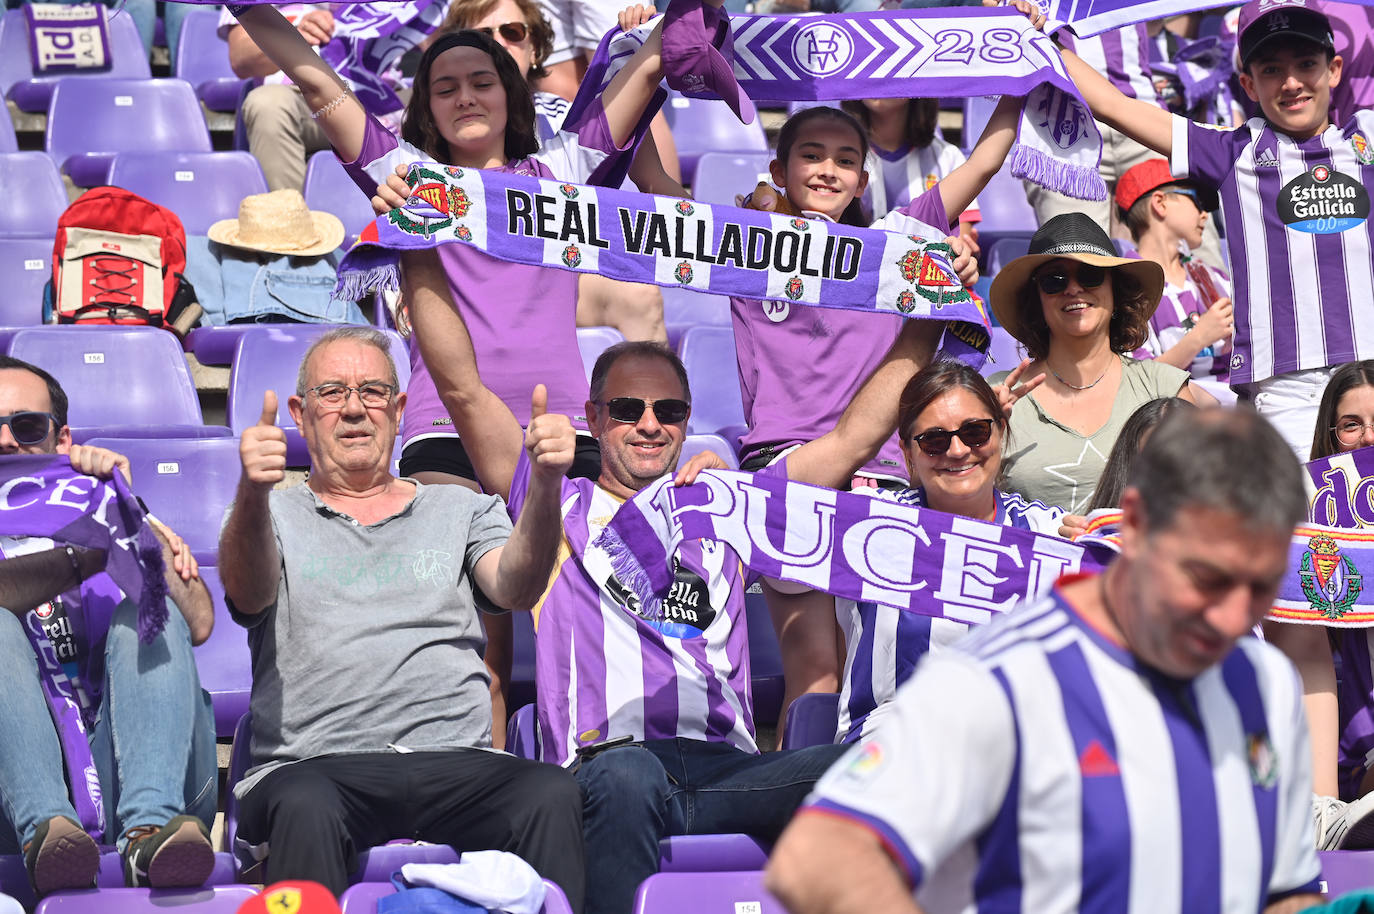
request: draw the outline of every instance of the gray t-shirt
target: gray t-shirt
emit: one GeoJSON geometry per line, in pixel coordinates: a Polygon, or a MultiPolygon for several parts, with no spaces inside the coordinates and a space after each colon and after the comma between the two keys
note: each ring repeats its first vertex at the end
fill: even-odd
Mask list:
{"type": "Polygon", "coordinates": [[[253,667],[252,769],[234,791],[241,798],[266,771],[281,764],[326,754],[489,747],[491,739],[489,681],[480,653],[485,638],[476,610],[471,574],[479,558],[508,540],[512,527],[502,499],[455,486],[416,485],[416,494],[401,512],[367,526],[329,507],[305,484],[271,493],[269,507],[282,566],[277,601],[257,616],[240,614],[230,605],[234,620],[247,627],[253,667]]]}
{"type": "MultiPolygon", "coordinates": [[[[1175,396],[1188,378],[1187,371],[1152,360],[1137,360],[1124,356],[1120,386],[1107,422],[1088,437],[1046,415],[1033,394],[1021,398],[1012,409],[1003,461],[1003,489],[1074,514],[1085,514],[1094,493],[1107,458],[1125,422],[1141,406],[1155,398],[1175,396]]],[[[1003,382],[1008,372],[998,372],[987,379],[993,385],[1003,382]]]]}

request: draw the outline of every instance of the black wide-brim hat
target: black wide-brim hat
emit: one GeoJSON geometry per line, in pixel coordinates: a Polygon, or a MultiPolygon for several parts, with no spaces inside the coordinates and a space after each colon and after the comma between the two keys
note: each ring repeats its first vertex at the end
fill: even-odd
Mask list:
{"type": "Polygon", "coordinates": [[[1121,257],[1103,228],[1084,213],[1070,212],[1053,217],[1037,230],[1030,242],[1028,253],[1009,262],[994,277],[990,291],[990,304],[997,321],[1016,340],[1025,343],[1018,302],[1020,292],[1041,265],[1061,258],[1106,268],[1118,269],[1131,275],[1140,283],[1150,304],[1145,317],[1152,315],[1161,298],[1165,283],[1163,267],[1154,261],[1121,257]]]}

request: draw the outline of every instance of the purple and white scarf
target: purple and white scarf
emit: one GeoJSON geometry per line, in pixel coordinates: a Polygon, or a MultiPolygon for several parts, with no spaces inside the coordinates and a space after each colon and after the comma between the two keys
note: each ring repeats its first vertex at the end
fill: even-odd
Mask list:
{"type": "Polygon", "coordinates": [[[943,241],[707,203],[486,170],[421,163],[410,168],[411,195],[406,204],[369,224],[340,266],[337,296],[354,301],[373,289],[400,288],[395,252],[452,243],[468,244],[504,261],[597,274],[624,281],[690,288],[705,292],[946,321],[950,326],[942,348],[953,357],[981,365],[988,335],[987,316],[953,271],[950,249],[943,241]]]}
{"type": "Polygon", "coordinates": [[[376,0],[346,5],[335,14],[335,36],[320,49],[321,56],[348,84],[369,113],[380,116],[403,109],[403,104],[391,86],[382,76],[406,52],[417,45],[441,24],[447,10],[447,4],[431,0],[376,0]]]}
{"type": "Polygon", "coordinates": [[[673,581],[672,556],[685,540],[710,539],[729,544],[748,568],[766,577],[794,582],[844,598],[873,602],[924,615],[980,624],[1044,589],[1064,573],[1100,571],[1117,553],[1107,539],[1077,542],[918,507],[785,480],[764,474],[705,470],[694,485],[676,488],[669,476],[649,486],[621,507],[594,545],[608,554],[617,580],[634,592],[649,615],[657,611],[673,581]]]}
{"type": "Polygon", "coordinates": [[[1305,466],[1311,486],[1309,490],[1309,517],[1313,523],[1328,526],[1353,529],[1374,528],[1374,446],[1310,461],[1305,466]]]}
{"type": "MultiPolygon", "coordinates": [[[[1079,37],[1089,37],[1122,27],[1152,20],[1217,8],[1219,4],[1214,0],[1035,0],[1050,20],[1045,25],[1046,32],[1051,33],[1059,28],[1068,27],[1079,37]]],[[[1347,0],[1366,6],[1374,5],[1374,0],[1347,0]]]]}
{"type": "MultiPolygon", "coordinates": [[[[1014,95],[1027,99],[1008,166],[1013,174],[1079,199],[1106,199],[1106,186],[1099,175],[1100,137],[1091,113],[1068,76],[1057,48],[1046,34],[1032,28],[1026,18],[1015,10],[941,8],[806,16],[731,16],[732,33],[720,48],[728,58],[733,47],[733,75],[740,89],[751,99],[806,101],[894,97],[961,97],[973,95],[1014,95]]],[[[579,113],[599,96],[652,32],[652,22],[629,32],[611,31],[603,38],[567,119],[576,124],[579,113]]],[[[682,84],[684,94],[700,97],[727,97],[736,87],[692,88],[687,75],[667,72],[670,84],[682,84]]],[[[724,15],[706,9],[708,25],[724,15]]],[[[665,53],[674,38],[664,29],[665,53]]]]}
{"type": "MultiPolygon", "coordinates": [[[[119,472],[106,482],[75,472],[65,456],[8,456],[0,460],[0,536],[44,536],[59,544],[106,550],[106,572],[123,592],[138,601],[138,632],[142,643],[152,643],[167,621],[165,569],[160,541],[145,520],[146,515],[119,472]]],[[[71,613],[76,632],[89,640],[108,629],[109,616],[94,618],[79,611],[71,613]]]]}
{"type": "Polygon", "coordinates": [[[28,30],[28,44],[33,73],[39,75],[64,72],[108,69],[111,65],[111,46],[105,8],[99,4],[66,5],[53,3],[27,3],[22,6],[28,30]]]}

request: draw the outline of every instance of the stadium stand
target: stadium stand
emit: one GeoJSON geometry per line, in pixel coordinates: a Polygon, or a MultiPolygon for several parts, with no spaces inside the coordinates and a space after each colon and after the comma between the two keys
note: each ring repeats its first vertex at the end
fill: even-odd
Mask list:
{"type": "Polygon", "coordinates": [[[0,327],[15,328],[42,324],[42,303],[44,286],[51,276],[51,259],[53,242],[51,238],[6,237],[0,234],[0,275],[5,278],[8,294],[0,298],[0,327]]]}
{"type": "Polygon", "coordinates": [[[113,79],[147,80],[151,77],[149,62],[131,18],[127,16],[113,15],[108,18],[111,47],[111,65],[110,69],[84,73],[34,76],[29,51],[27,26],[22,9],[9,9],[0,20],[0,92],[22,112],[37,113],[46,112],[57,83],[64,79],[78,80],[94,84],[113,79]]]}
{"type": "Polygon", "coordinates": [[[27,192],[8,194],[0,208],[0,237],[47,238],[50,243],[56,233],[57,223],[68,202],[61,175],[51,159],[41,152],[21,151],[0,154],[0,186],[8,188],[25,188],[27,192]]]}
{"type": "Polygon", "coordinates": [[[202,109],[190,84],[179,79],[68,79],[57,82],[49,106],[44,149],[78,187],[91,187],[108,183],[109,167],[117,153],[147,153],[159,151],[211,152],[211,140],[202,109]]]}
{"type": "Polygon", "coordinates": [[[742,124],[723,101],[694,99],[671,92],[663,109],[677,146],[684,184],[693,185],[700,156],[710,152],[735,151],[765,151],[769,148],[766,136],[759,118],[749,125],[742,124]]]}
{"type": "Polygon", "coordinates": [[[237,217],[239,204],[244,196],[268,192],[266,180],[256,159],[245,151],[197,152],[165,151],[161,152],[121,152],[114,157],[107,178],[109,184],[127,189],[175,212],[179,216],[187,235],[204,235],[214,222],[237,217]]]}
{"type": "Polygon", "coordinates": [[[783,914],[785,908],[763,887],[763,872],[755,871],[695,873],[663,872],[650,877],[641,884],[634,906],[634,914],[686,914],[690,912],[713,910],[738,911],[745,910],[759,914],[783,914]]]}
{"type": "MultiPolygon", "coordinates": [[[[397,890],[392,884],[371,882],[356,885],[348,889],[340,898],[342,914],[375,914],[380,900],[394,894],[397,890]]],[[[538,914],[571,914],[572,910],[566,897],[560,888],[553,882],[544,879],[546,890],[545,900],[538,914]]]]}
{"type": "Polygon", "coordinates": [[[210,111],[233,112],[237,110],[245,85],[253,82],[236,77],[229,65],[227,42],[217,35],[219,12],[217,7],[191,9],[183,20],[174,72],[175,77],[186,81],[194,87],[198,98],[210,111]]]}
{"type": "Polygon", "coordinates": [[[756,152],[706,152],[698,159],[696,174],[700,176],[693,186],[694,199],[734,206],[736,196],[750,193],[760,181],[770,181],[769,164],[773,156],[767,149],[756,152]]]}
{"type": "Polygon", "coordinates": [[[686,367],[693,396],[693,409],[688,425],[688,434],[720,434],[727,440],[732,440],[745,429],[745,421],[735,357],[735,340],[732,328],[716,326],[693,326],[683,333],[677,352],[686,367]]]}
{"type": "Polygon", "coordinates": [[[336,155],[330,149],[313,154],[308,161],[303,191],[308,208],[332,213],[343,222],[345,231],[345,246],[351,245],[363,228],[374,220],[374,216],[369,199],[358,192],[358,188],[343,170],[336,155]]]}

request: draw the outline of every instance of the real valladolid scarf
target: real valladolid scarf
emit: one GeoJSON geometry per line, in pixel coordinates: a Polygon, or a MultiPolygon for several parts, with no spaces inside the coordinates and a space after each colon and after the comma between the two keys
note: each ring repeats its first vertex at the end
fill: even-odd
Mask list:
{"type": "Polygon", "coordinates": [[[354,300],[373,288],[399,288],[395,250],[429,248],[442,243],[466,243],[502,260],[597,274],[620,280],[690,288],[706,292],[947,321],[951,326],[941,347],[950,355],[981,365],[988,334],[987,316],[954,274],[947,244],[907,235],[674,198],[579,185],[526,176],[425,163],[411,168],[412,194],[406,205],[369,224],[340,266],[338,296],[354,300]]]}

